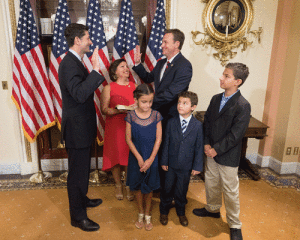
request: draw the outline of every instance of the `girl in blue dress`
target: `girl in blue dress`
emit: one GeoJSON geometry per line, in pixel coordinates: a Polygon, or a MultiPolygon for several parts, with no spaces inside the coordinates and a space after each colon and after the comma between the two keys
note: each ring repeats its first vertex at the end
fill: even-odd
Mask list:
{"type": "Polygon", "coordinates": [[[160,113],[151,109],[153,101],[154,93],[152,87],[146,84],[140,84],[133,93],[135,101],[137,106],[135,110],[127,113],[126,119],[126,141],[130,149],[128,165],[127,182],[126,186],[129,186],[131,191],[135,191],[139,213],[138,214],[138,219],[135,225],[139,230],[145,226],[145,230],[151,230],[153,227],[150,214],[153,191],[160,187],[160,183],[157,154],[162,140],[162,128],[161,123],[162,117],[160,113]]]}

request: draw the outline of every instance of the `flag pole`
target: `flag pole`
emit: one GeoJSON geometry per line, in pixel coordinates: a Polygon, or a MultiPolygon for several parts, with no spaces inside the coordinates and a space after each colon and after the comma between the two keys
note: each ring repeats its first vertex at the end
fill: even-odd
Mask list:
{"type": "Polygon", "coordinates": [[[41,135],[38,135],[37,139],[38,157],[38,172],[30,177],[30,182],[39,183],[45,182],[48,179],[52,177],[52,174],[49,172],[43,172],[42,169],[41,162],[42,154],[42,150],[44,145],[43,142],[43,137],[42,139],[41,135]]]}

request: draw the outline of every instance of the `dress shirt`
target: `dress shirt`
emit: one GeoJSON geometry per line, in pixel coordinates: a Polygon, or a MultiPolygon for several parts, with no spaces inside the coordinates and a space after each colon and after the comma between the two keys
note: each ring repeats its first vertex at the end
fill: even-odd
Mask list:
{"type": "Polygon", "coordinates": [[[179,53],[178,51],[178,53],[171,58],[172,59],[167,60],[163,67],[162,67],[160,75],[160,81],[162,78],[164,73],[168,62],[171,64],[174,59],[179,53]]]}
{"type": "Polygon", "coordinates": [[[225,97],[225,92],[223,93],[220,105],[219,112],[220,112],[225,105],[229,100],[229,99],[235,95],[239,90],[239,88],[236,92],[231,95],[227,97],[225,97]]]}
{"type": "MultiPolygon", "coordinates": [[[[77,57],[81,63],[85,66],[83,62],[83,58],[82,60],[81,58],[77,52],[71,49],[68,50],[77,57]]],[[[100,73],[99,72],[93,69],[93,71],[96,71],[99,75],[100,73]]]]}

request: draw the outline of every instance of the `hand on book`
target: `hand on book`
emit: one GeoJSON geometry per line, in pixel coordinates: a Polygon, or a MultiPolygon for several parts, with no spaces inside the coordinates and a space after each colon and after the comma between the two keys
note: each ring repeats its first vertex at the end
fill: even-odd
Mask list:
{"type": "Polygon", "coordinates": [[[115,108],[119,110],[131,111],[134,110],[136,105],[134,104],[128,106],[124,105],[116,105],[116,107],[115,108]]]}

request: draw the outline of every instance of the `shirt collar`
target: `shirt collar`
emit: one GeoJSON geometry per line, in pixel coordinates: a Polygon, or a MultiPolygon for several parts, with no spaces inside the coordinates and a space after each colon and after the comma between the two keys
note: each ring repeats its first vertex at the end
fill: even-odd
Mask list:
{"type": "Polygon", "coordinates": [[[186,121],[187,121],[187,125],[188,125],[190,120],[191,120],[192,116],[192,114],[187,118],[186,119],[184,118],[179,114],[180,122],[181,124],[183,119],[186,121]]]}
{"type": "Polygon", "coordinates": [[[170,59],[168,60],[167,58],[167,62],[171,63],[174,59],[180,52],[179,52],[170,59]]]}
{"type": "Polygon", "coordinates": [[[68,50],[78,58],[81,63],[82,61],[82,60],[79,55],[78,53],[71,49],[68,50]]]}
{"type": "Polygon", "coordinates": [[[236,92],[231,95],[227,97],[225,97],[225,92],[223,92],[222,97],[222,99],[224,99],[228,101],[229,99],[233,97],[236,93],[240,91],[239,88],[236,92]]]}

